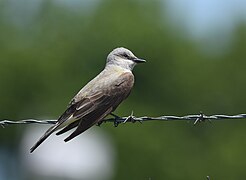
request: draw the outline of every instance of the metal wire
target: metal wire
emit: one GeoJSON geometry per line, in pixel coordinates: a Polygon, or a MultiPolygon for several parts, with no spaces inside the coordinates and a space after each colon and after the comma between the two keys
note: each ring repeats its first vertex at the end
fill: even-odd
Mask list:
{"type": "MultiPolygon", "coordinates": [[[[150,117],[146,116],[140,117],[135,117],[132,112],[131,116],[125,117],[120,117],[116,115],[112,114],[113,118],[104,119],[102,122],[113,122],[115,126],[117,126],[122,123],[130,122],[134,123],[135,122],[139,122],[141,123],[145,121],[185,121],[194,121],[193,125],[195,125],[200,122],[203,122],[207,120],[209,121],[231,119],[246,119],[246,114],[230,115],[206,115],[202,113],[196,115],[176,116],[168,116],[150,117]]],[[[44,120],[30,119],[26,119],[24,120],[15,121],[11,120],[4,120],[0,121],[0,125],[4,128],[6,125],[19,124],[55,124],[57,120],[44,120]]],[[[99,125],[102,123],[98,124],[99,125]]]]}

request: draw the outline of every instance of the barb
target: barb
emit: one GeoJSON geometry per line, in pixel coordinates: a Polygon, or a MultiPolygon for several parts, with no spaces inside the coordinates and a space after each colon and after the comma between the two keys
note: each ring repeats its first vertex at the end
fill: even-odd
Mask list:
{"type": "MultiPolygon", "coordinates": [[[[206,115],[201,112],[200,114],[196,115],[176,116],[168,116],[150,117],[146,116],[140,117],[135,117],[132,112],[130,116],[126,117],[120,117],[116,115],[112,114],[113,118],[104,119],[103,122],[113,122],[116,127],[120,124],[123,123],[130,122],[134,123],[136,122],[153,121],[194,121],[194,125],[201,122],[208,121],[222,120],[229,119],[246,119],[246,114],[230,115],[206,115]]],[[[25,120],[14,121],[10,120],[4,120],[0,121],[0,125],[4,128],[6,125],[19,124],[55,124],[57,120],[41,120],[31,119],[27,119],[25,120]]]]}

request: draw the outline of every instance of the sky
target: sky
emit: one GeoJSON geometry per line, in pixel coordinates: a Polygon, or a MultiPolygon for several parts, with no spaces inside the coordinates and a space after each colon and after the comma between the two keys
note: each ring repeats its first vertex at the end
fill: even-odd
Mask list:
{"type": "Polygon", "coordinates": [[[229,32],[233,30],[238,22],[242,21],[246,22],[246,0],[195,0],[197,1],[189,0],[184,1],[180,0],[168,0],[164,1],[165,7],[170,17],[174,22],[179,23],[183,21],[184,24],[188,29],[191,34],[196,37],[203,36],[211,33],[211,31],[225,31],[229,32]]]}

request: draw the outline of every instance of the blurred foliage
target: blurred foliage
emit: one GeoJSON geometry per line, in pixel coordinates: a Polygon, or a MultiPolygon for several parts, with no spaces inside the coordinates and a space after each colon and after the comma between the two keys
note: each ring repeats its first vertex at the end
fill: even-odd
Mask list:
{"type": "MultiPolygon", "coordinates": [[[[72,97],[85,83],[103,69],[107,55],[113,48],[121,46],[127,47],[140,57],[146,59],[148,63],[135,67],[136,83],[131,95],[115,112],[119,115],[128,115],[133,110],[136,116],[146,115],[151,116],[197,114],[201,110],[206,114],[230,114],[245,113],[245,101],[244,94],[246,90],[245,76],[246,56],[246,25],[240,24],[235,32],[233,41],[228,51],[219,56],[210,56],[199,51],[198,45],[190,39],[170,28],[164,16],[159,1],[147,1],[143,2],[127,0],[123,1],[106,0],[100,3],[92,13],[73,13],[62,6],[58,6],[51,1],[43,1],[35,15],[25,24],[16,24],[4,13],[7,6],[7,1],[2,1],[0,8],[0,49],[0,99],[1,119],[23,119],[31,117],[38,118],[54,118],[58,117],[72,97]]],[[[115,128],[110,124],[103,125],[104,129],[112,134],[117,144],[118,155],[117,168],[114,179],[200,179],[204,179],[208,175],[214,179],[242,179],[246,178],[244,154],[246,150],[246,122],[242,120],[225,121],[201,124],[195,127],[185,122],[155,122],[140,124],[128,124],[115,128]]],[[[24,126],[13,126],[0,130],[1,145],[12,145],[17,147],[24,126]]]]}

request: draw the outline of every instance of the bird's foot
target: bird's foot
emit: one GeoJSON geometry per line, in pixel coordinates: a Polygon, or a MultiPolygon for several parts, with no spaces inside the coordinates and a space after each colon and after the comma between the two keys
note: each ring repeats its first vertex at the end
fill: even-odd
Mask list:
{"type": "Polygon", "coordinates": [[[117,119],[121,118],[119,116],[114,114],[115,113],[111,113],[109,114],[115,118],[119,118],[117,119]]]}
{"type": "Polygon", "coordinates": [[[99,128],[101,125],[101,124],[105,121],[101,121],[96,124],[99,128]]]}
{"type": "Polygon", "coordinates": [[[114,126],[117,127],[118,127],[118,125],[122,122],[118,121],[121,117],[119,117],[119,116],[112,113],[109,114],[112,115],[114,118],[114,126]]]}

